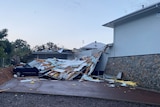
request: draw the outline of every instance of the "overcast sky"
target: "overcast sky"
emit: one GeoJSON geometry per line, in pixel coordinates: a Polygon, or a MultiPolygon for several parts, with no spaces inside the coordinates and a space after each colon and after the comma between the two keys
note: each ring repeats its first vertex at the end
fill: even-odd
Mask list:
{"type": "Polygon", "coordinates": [[[142,8],[142,5],[148,6],[155,3],[160,2],[160,0],[0,0],[0,29],[6,28],[9,30],[9,34],[7,38],[11,41],[15,41],[17,39],[22,39],[24,40],[33,47],[36,45],[40,45],[44,44],[48,42],[52,42],[58,45],[58,46],[72,49],[73,48],[78,48],[95,41],[105,43],[113,43],[113,32],[111,28],[103,27],[102,25],[108,22],[142,8]]]}

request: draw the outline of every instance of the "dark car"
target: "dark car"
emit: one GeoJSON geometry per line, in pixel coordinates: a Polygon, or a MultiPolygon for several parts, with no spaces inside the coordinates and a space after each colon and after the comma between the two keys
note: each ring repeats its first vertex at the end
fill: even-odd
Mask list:
{"type": "Polygon", "coordinates": [[[39,71],[36,67],[32,67],[27,64],[23,66],[18,66],[13,69],[13,73],[17,75],[18,77],[25,76],[38,76],[39,75],[39,71]]]}

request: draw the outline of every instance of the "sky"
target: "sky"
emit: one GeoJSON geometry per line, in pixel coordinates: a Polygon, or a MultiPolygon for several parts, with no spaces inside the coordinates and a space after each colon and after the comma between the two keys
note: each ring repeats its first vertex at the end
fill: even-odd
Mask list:
{"type": "Polygon", "coordinates": [[[7,39],[12,42],[17,39],[21,39],[26,41],[32,48],[37,45],[47,44],[45,43],[52,42],[60,47],[69,48],[67,49],[79,48],[90,43],[95,41],[107,44],[113,42],[113,29],[101,26],[104,24],[111,21],[133,12],[142,8],[142,5],[147,6],[155,3],[160,2],[160,0],[0,0],[0,30],[6,28],[8,29],[8,35],[7,39]]]}

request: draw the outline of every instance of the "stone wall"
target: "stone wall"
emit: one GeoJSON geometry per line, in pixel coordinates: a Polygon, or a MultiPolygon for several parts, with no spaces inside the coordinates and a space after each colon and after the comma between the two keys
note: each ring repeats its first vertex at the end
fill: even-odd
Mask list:
{"type": "Polygon", "coordinates": [[[160,91],[160,54],[155,54],[153,55],[144,55],[138,56],[120,57],[115,57],[109,58],[108,62],[106,67],[105,74],[109,74],[116,75],[119,73],[117,72],[123,72],[123,79],[128,80],[129,80],[137,82],[140,87],[149,89],[156,90],[160,91]]]}

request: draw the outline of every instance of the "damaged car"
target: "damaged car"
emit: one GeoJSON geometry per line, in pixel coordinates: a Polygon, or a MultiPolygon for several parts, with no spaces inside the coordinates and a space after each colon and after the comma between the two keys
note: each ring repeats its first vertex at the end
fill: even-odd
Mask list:
{"type": "Polygon", "coordinates": [[[18,66],[13,69],[13,74],[15,74],[19,77],[24,76],[38,76],[39,75],[39,71],[36,67],[32,67],[27,64],[23,66],[18,66]]]}

